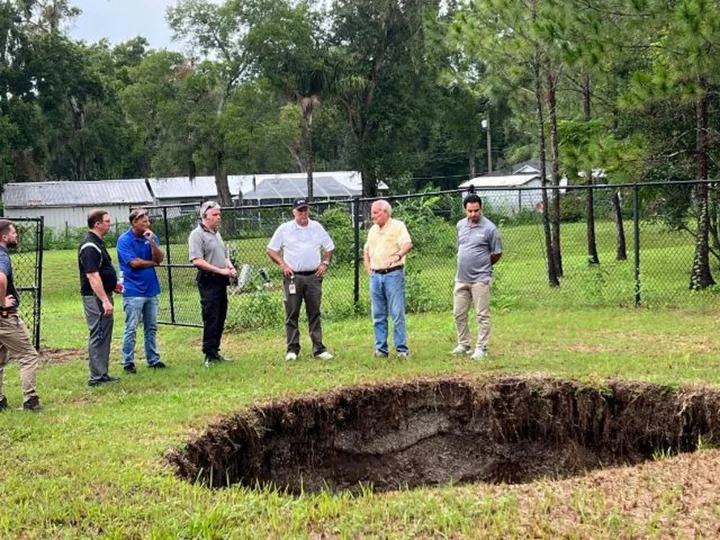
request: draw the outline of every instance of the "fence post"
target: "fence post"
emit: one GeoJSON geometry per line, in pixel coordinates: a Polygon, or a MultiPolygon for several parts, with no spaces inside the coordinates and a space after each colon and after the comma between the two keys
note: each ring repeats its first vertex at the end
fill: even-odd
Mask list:
{"type": "Polygon", "coordinates": [[[34,324],[34,344],[36,351],[40,350],[42,299],[43,262],[44,242],[44,216],[40,216],[37,223],[36,240],[36,286],[34,307],[35,311],[34,324]]]}
{"type": "Polygon", "coordinates": [[[639,187],[636,181],[633,188],[633,210],[634,232],[634,275],[635,279],[634,296],[634,303],[635,307],[640,307],[641,301],[640,262],[640,228],[639,223],[640,219],[639,196],[639,187]]]}
{"type": "Polygon", "coordinates": [[[359,310],[359,299],[360,277],[360,199],[356,197],[352,200],[354,239],[354,283],[353,298],[354,310],[357,314],[359,310]]]}
{"type": "Polygon", "coordinates": [[[172,276],[172,266],[170,242],[170,234],[167,213],[167,207],[163,207],[163,217],[165,233],[166,247],[166,252],[168,280],[168,288],[171,323],[175,324],[174,294],[172,276]]]}

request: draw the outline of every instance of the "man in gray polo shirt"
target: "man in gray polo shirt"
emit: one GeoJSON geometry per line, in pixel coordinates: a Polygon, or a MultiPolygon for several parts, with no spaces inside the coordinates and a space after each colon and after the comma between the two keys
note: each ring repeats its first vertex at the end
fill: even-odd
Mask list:
{"type": "Polygon", "coordinates": [[[321,224],[309,218],[310,211],[308,201],[304,198],[298,198],[293,203],[293,220],[280,225],[269,242],[266,251],[269,256],[283,271],[286,314],[285,320],[287,348],[286,361],[296,360],[300,350],[300,342],[298,320],[303,299],[305,304],[310,336],[313,346],[313,356],[328,361],[334,357],[323,344],[320,312],[322,289],[322,279],[330,264],[335,244],[321,224]]]}
{"type": "Polygon", "coordinates": [[[482,203],[480,197],[471,193],[463,201],[466,217],[457,223],[458,247],[456,281],[454,291],[454,315],[458,337],[458,344],[451,354],[472,354],[471,359],[476,360],[485,356],[490,332],[490,290],[493,274],[493,265],[499,261],[502,255],[502,244],[499,232],[494,224],[482,214],[482,203]],[[468,326],[468,315],[471,305],[475,307],[478,324],[478,338],[476,348],[472,351],[468,326]]]}
{"type": "Polygon", "coordinates": [[[219,353],[227,312],[228,304],[227,287],[230,281],[237,273],[227,254],[225,245],[218,229],[221,222],[221,210],[219,205],[213,201],[208,201],[200,207],[200,224],[189,235],[189,260],[197,269],[196,281],[198,285],[201,301],[203,325],[203,337],[202,350],[205,356],[204,363],[206,368],[216,362],[229,361],[219,353]]]}

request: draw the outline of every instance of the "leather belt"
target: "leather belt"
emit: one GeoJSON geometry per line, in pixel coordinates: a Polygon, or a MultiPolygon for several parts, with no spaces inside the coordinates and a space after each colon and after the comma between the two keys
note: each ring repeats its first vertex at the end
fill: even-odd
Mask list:
{"type": "Polygon", "coordinates": [[[311,276],[316,274],[316,270],[312,270],[314,271],[295,271],[294,273],[295,275],[306,276],[311,276]]]}
{"type": "Polygon", "coordinates": [[[5,310],[0,310],[0,317],[5,318],[7,318],[11,315],[17,314],[17,309],[9,309],[5,310]]]}
{"type": "Polygon", "coordinates": [[[399,265],[401,266],[397,266],[385,269],[372,270],[372,272],[378,274],[382,275],[401,270],[403,270],[404,266],[405,265],[399,265]]]}

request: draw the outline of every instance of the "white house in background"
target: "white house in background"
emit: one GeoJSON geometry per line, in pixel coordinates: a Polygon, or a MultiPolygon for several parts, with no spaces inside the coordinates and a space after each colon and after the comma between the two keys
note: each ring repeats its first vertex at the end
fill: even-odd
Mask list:
{"type": "MultiPolygon", "coordinates": [[[[542,189],[529,189],[530,188],[541,188],[541,179],[539,163],[535,161],[529,161],[520,163],[504,171],[500,171],[471,179],[460,184],[460,188],[475,187],[475,192],[483,199],[483,207],[487,210],[491,209],[494,213],[506,215],[514,215],[526,210],[542,211],[542,189]]],[[[560,186],[567,186],[567,178],[560,178],[560,186]]],[[[546,165],[547,174],[551,174],[548,170],[546,165]]],[[[560,190],[562,194],[566,190],[560,190]]]]}
{"type": "Polygon", "coordinates": [[[4,216],[8,218],[21,217],[45,217],[45,226],[62,229],[69,227],[87,227],[87,215],[91,209],[101,208],[107,210],[114,223],[126,224],[131,207],[153,205],[153,198],[144,179],[137,180],[111,180],[97,181],[10,183],[5,185],[3,194],[4,216]]]}

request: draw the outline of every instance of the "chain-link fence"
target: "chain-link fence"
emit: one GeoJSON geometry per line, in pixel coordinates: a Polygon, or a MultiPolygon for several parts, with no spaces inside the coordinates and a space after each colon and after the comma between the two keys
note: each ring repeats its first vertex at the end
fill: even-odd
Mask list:
{"type": "MultiPolygon", "coordinates": [[[[691,272],[695,259],[697,220],[696,182],[676,182],[583,187],[547,188],[547,204],[540,188],[492,188],[476,192],[482,197],[484,214],[500,228],[504,249],[502,260],[496,265],[492,302],[496,309],[541,306],[561,307],[717,305],[720,301],[720,288],[711,286],[699,291],[690,289],[691,272]],[[555,256],[558,286],[550,286],[547,243],[557,246],[555,256]],[[545,204],[549,208],[547,228],[543,222],[545,204]],[[587,227],[590,208],[594,227],[587,227]]],[[[412,313],[451,310],[456,256],[456,222],[464,217],[462,199],[467,189],[389,197],[395,218],[405,221],[415,244],[406,264],[407,310],[412,313]]],[[[222,233],[239,273],[238,281],[231,286],[228,325],[242,330],[281,325],[284,317],[281,272],[264,253],[269,240],[278,225],[293,218],[290,207],[271,205],[223,209],[222,233]]],[[[370,198],[329,202],[313,202],[310,216],[323,224],[336,243],[335,257],[323,285],[323,316],[327,321],[369,312],[368,278],[362,267],[362,249],[370,225],[370,198]]],[[[153,227],[161,237],[167,256],[159,274],[163,288],[161,299],[161,321],[173,324],[201,325],[201,314],[194,269],[188,259],[187,236],[197,224],[197,205],[152,208],[153,227]]],[[[711,191],[709,210],[709,268],[720,276],[719,202],[711,191]]]]}
{"type": "Polygon", "coordinates": [[[39,218],[12,218],[18,234],[18,248],[11,251],[11,256],[15,286],[20,296],[19,314],[25,322],[30,330],[35,348],[39,350],[40,346],[41,313],[42,299],[42,272],[44,221],[42,217],[39,218]]]}

